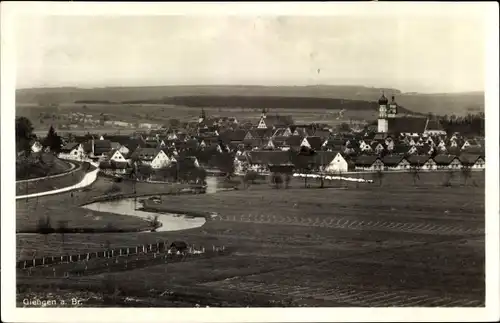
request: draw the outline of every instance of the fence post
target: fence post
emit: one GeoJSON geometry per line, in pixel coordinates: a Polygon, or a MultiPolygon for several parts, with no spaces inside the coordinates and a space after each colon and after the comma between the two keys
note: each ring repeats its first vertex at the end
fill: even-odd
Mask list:
{"type": "Polygon", "coordinates": [[[54,267],[53,270],[53,276],[56,277],[56,272],[54,267]]]}
{"type": "Polygon", "coordinates": [[[46,265],[45,264],[45,257],[42,257],[42,266],[46,265]]]}
{"type": "Polygon", "coordinates": [[[122,256],[122,249],[120,247],[119,256],[122,256]]]}
{"type": "Polygon", "coordinates": [[[90,257],[90,253],[87,253],[87,255],[86,260],[89,261],[90,257]]]}
{"type": "Polygon", "coordinates": [[[24,269],[26,269],[27,263],[27,261],[24,261],[24,269]]]}
{"type": "Polygon", "coordinates": [[[145,253],[145,250],[146,246],[144,245],[143,244],[142,249],[143,253],[145,253]]]}

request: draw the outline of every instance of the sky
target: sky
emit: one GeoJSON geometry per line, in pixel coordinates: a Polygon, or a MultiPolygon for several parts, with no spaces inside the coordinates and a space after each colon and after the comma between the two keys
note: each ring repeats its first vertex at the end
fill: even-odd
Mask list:
{"type": "Polygon", "coordinates": [[[16,31],[16,88],[73,86],[80,87],[183,85],[315,85],[357,85],[396,88],[404,92],[441,92],[484,91],[484,34],[481,20],[466,16],[449,17],[395,16],[372,17],[322,16],[217,16],[114,16],[50,16],[19,19],[16,31]]]}

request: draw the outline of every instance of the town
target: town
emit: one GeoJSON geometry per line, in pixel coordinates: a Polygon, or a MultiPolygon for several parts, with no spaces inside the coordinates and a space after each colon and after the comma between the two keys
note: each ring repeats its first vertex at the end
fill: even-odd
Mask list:
{"type": "Polygon", "coordinates": [[[399,116],[397,103],[394,96],[389,101],[383,93],[379,100],[379,116],[376,125],[370,125],[352,130],[347,123],[335,129],[327,125],[311,124],[294,124],[293,116],[267,113],[264,108],[257,123],[239,122],[236,117],[219,118],[208,116],[202,109],[198,120],[162,127],[129,135],[88,133],[84,135],[74,135],[70,133],[61,137],[60,146],[44,147],[43,140],[34,139],[30,144],[32,152],[48,151],[52,148],[61,159],[94,162],[104,174],[122,177],[135,175],[144,180],[172,180],[181,173],[186,173],[194,181],[204,180],[207,171],[230,176],[251,173],[266,175],[277,173],[308,173],[344,175],[362,172],[464,170],[485,170],[484,136],[465,137],[459,133],[447,133],[438,121],[419,116],[399,116]]]}
{"type": "MultiPolygon", "coordinates": [[[[497,217],[490,197],[497,162],[491,154],[492,95],[485,80],[485,20],[468,9],[452,18],[453,10],[440,10],[440,17],[415,15],[413,10],[368,10],[369,14],[326,12],[271,15],[256,13],[234,16],[221,11],[221,15],[175,15],[170,11],[163,15],[99,15],[97,8],[93,15],[56,15],[20,17],[15,39],[15,101],[7,100],[15,114],[15,157],[15,198],[6,176],[4,200],[15,203],[2,203],[3,226],[16,242],[1,251],[15,251],[15,276],[4,281],[11,286],[4,299],[15,299],[16,308],[96,307],[184,308],[231,307],[275,308],[285,314],[275,321],[318,319],[282,309],[287,307],[454,308],[453,314],[461,320],[460,307],[490,312],[490,289],[485,287],[492,268],[485,258],[497,217]]],[[[3,156],[3,175],[12,175],[10,160],[3,156]]],[[[162,314],[159,318],[192,319],[162,314]]],[[[14,134],[3,132],[4,141],[14,134]]]]}

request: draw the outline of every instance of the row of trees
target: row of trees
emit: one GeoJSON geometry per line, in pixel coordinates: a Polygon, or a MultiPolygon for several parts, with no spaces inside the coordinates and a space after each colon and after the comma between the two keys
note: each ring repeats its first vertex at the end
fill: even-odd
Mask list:
{"type": "Polygon", "coordinates": [[[187,163],[173,163],[167,167],[162,168],[155,170],[149,165],[138,163],[134,166],[130,175],[132,178],[142,180],[148,180],[152,178],[165,181],[186,182],[204,183],[207,176],[206,170],[200,167],[195,167],[187,163]]]}
{"type": "Polygon", "coordinates": [[[436,117],[442,126],[445,131],[449,134],[456,132],[463,134],[485,136],[485,116],[483,112],[480,112],[476,114],[470,114],[470,113],[465,116],[459,117],[461,116],[450,115],[438,116],[436,117]]]}

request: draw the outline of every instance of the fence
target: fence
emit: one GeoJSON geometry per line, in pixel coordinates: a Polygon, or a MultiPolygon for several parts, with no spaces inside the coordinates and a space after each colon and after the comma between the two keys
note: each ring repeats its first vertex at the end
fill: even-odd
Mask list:
{"type": "MultiPolygon", "coordinates": [[[[166,252],[169,253],[168,241],[150,244],[138,245],[134,247],[127,247],[117,248],[94,252],[77,254],[73,255],[49,256],[27,260],[17,261],[16,268],[23,269],[58,264],[70,263],[83,261],[87,261],[93,259],[113,258],[113,257],[134,255],[166,252]]],[[[204,246],[201,250],[197,250],[192,247],[188,247],[188,252],[192,254],[197,254],[204,253],[205,249],[204,246]]],[[[217,247],[213,246],[212,251],[217,252],[224,251],[226,247],[217,247]]]]}

